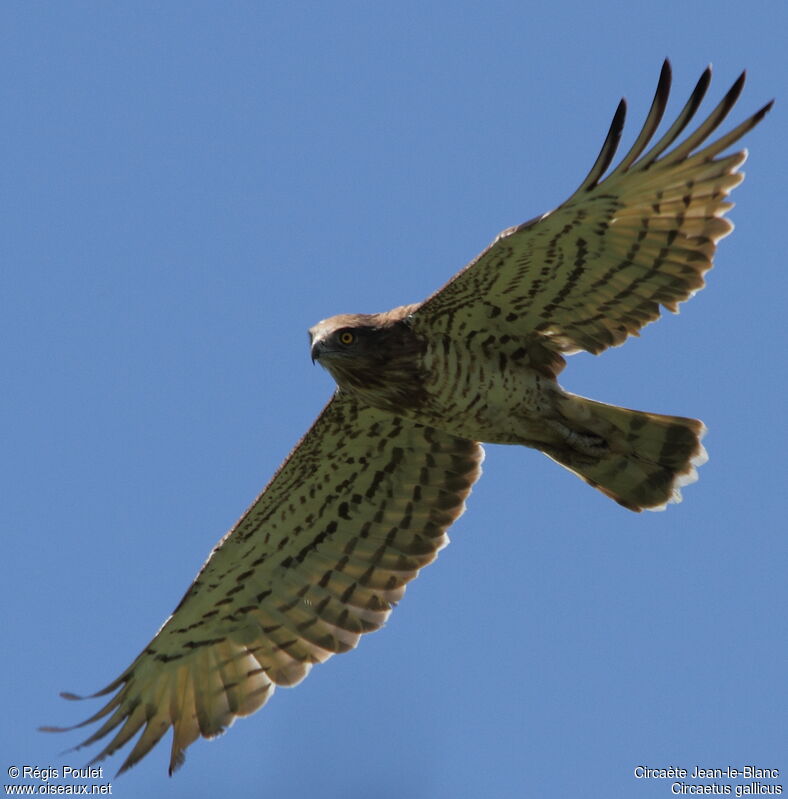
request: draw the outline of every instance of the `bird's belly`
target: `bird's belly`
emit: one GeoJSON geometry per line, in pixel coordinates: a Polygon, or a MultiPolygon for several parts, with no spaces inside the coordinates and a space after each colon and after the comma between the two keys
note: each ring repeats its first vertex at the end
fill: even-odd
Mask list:
{"type": "Polygon", "coordinates": [[[537,445],[555,440],[554,429],[545,421],[556,418],[556,398],[563,393],[554,379],[548,378],[527,367],[512,363],[495,355],[485,358],[483,353],[472,353],[473,357],[462,357],[451,351],[442,355],[443,364],[434,363],[427,373],[426,393],[428,400],[417,412],[423,422],[457,436],[489,443],[512,443],[537,445]]]}

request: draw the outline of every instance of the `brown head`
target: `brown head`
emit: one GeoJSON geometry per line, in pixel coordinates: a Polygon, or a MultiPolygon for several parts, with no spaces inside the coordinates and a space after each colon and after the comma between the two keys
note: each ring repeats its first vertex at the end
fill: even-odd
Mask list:
{"type": "Polygon", "coordinates": [[[394,411],[415,406],[423,392],[421,358],[426,344],[411,330],[408,315],[416,306],[404,306],[381,314],[343,314],[321,321],[309,330],[312,360],[318,362],[330,372],[341,389],[358,396],[370,405],[394,411]]]}

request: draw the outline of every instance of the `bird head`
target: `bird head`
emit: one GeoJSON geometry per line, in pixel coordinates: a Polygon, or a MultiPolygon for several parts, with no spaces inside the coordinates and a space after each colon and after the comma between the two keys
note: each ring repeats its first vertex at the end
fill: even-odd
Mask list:
{"type": "Polygon", "coordinates": [[[312,362],[317,362],[331,373],[340,388],[365,397],[371,404],[382,407],[391,404],[381,397],[395,394],[400,397],[404,390],[414,391],[421,372],[420,356],[425,351],[424,342],[412,330],[407,318],[412,306],[406,306],[381,314],[343,314],[321,321],[309,330],[312,362]]]}
{"type": "Polygon", "coordinates": [[[342,362],[348,365],[353,361],[374,360],[376,356],[376,345],[380,328],[375,323],[375,315],[348,314],[335,316],[320,322],[309,330],[312,361],[319,363],[333,373],[333,365],[342,362]]]}

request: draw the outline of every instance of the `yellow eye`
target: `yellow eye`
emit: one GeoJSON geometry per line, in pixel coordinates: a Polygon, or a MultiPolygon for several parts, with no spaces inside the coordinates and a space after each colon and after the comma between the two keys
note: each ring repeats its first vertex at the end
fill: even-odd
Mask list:
{"type": "Polygon", "coordinates": [[[355,340],[355,336],[353,332],[347,330],[340,333],[338,337],[339,342],[344,345],[348,345],[352,344],[355,340]]]}

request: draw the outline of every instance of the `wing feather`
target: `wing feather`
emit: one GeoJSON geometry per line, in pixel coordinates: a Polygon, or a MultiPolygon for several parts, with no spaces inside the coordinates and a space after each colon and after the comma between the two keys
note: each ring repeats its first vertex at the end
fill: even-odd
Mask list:
{"type": "Polygon", "coordinates": [[[630,150],[611,174],[615,174],[627,171],[641,154],[655,133],[664,115],[668,100],[672,78],[670,63],[666,58],[663,64],[654,98],[648,114],[640,133],[630,150]]]}
{"type": "Polygon", "coordinates": [[[625,122],[627,105],[623,98],[619,103],[606,137],[599,154],[594,164],[585,179],[577,190],[578,193],[594,188],[611,163],[619,145],[625,122]]]}
{"type": "Polygon", "coordinates": [[[293,685],[305,677],[312,665],[356,646],[361,635],[380,628],[409,583],[448,541],[444,531],[464,510],[464,502],[480,472],[483,453],[478,444],[435,431],[384,412],[362,407],[338,393],[251,507],[215,549],[175,611],[131,666],[96,697],[113,694],[102,709],[77,727],[103,719],[103,723],[78,749],[114,733],[93,763],[111,755],[141,733],[120,771],[135,765],[172,727],[171,772],[183,763],[185,749],[200,736],[210,738],[223,732],[238,717],[248,715],[266,703],[276,684],[293,685]]]}
{"type": "Polygon", "coordinates": [[[643,169],[650,167],[678,138],[694,117],[706,94],[710,85],[712,73],[711,67],[707,67],[702,74],[685,105],[671,126],[646,155],[641,159],[640,164],[643,169]]]}
{"type": "Polygon", "coordinates": [[[697,112],[710,83],[710,68],[704,72],[676,120],[650,150],[642,155],[663,117],[671,81],[670,65],[665,61],[654,98],[642,130],[620,164],[602,179],[613,157],[623,124],[624,106],[620,105],[598,159],[577,191],[556,210],[500,234],[491,246],[413,312],[414,328],[459,335],[478,328],[521,338],[531,366],[556,376],[565,365],[561,355],[583,350],[595,353],[620,343],[660,316],[660,305],[672,311],[704,285],[704,273],[711,267],[717,241],[729,233],[733,225],[722,217],[733,207],[726,197],[744,176],[737,170],[746,158],[746,150],[718,157],[758,123],[772,106],[771,102],[725,135],[703,146],[729,113],[744,86],[744,72],[701,124],[679,144],[675,144],[697,112]]]}

